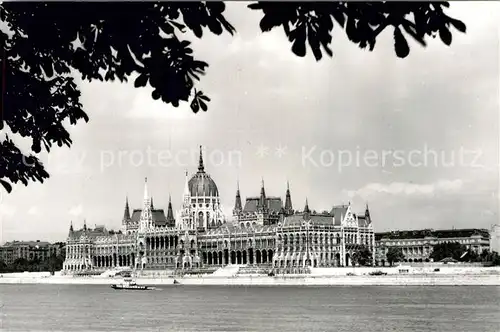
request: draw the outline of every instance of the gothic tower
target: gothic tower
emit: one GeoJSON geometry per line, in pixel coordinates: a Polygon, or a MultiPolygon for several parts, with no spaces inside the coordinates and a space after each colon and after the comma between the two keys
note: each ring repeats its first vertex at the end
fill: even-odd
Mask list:
{"type": "Polygon", "coordinates": [[[287,186],[285,204],[284,211],[286,215],[292,215],[293,213],[293,209],[292,204],[290,191],[289,187],[289,183],[287,180],[287,186]]]}
{"type": "Polygon", "coordinates": [[[371,223],[371,219],[369,210],[368,203],[366,204],[365,215],[365,220],[368,222],[366,223],[371,223]]]}
{"type": "Polygon", "coordinates": [[[264,185],[264,181],[262,178],[261,191],[260,196],[258,204],[258,211],[263,213],[267,211],[267,202],[264,185]]]}
{"type": "Polygon", "coordinates": [[[174,227],[175,225],[175,220],[172,207],[171,198],[169,194],[169,200],[167,214],[166,218],[167,222],[167,227],[174,227]]]}
{"type": "Polygon", "coordinates": [[[151,200],[149,196],[147,184],[147,178],[145,178],[144,193],[144,197],[143,208],[141,212],[139,226],[139,232],[143,232],[153,227],[153,223],[151,207],[151,200]]]}
{"type": "Polygon", "coordinates": [[[308,204],[308,200],[306,197],[306,200],[304,210],[303,212],[304,220],[309,220],[310,218],[311,211],[310,210],[308,204]]]}
{"type": "Polygon", "coordinates": [[[131,218],[130,215],[130,211],[128,199],[128,195],[126,198],[126,202],[125,206],[124,213],[122,221],[122,225],[124,225],[126,229],[126,227],[131,218]]]}
{"type": "Polygon", "coordinates": [[[233,211],[233,216],[239,216],[242,211],[242,205],[240,193],[239,182],[238,180],[237,187],[235,202],[235,205],[233,211]]]}

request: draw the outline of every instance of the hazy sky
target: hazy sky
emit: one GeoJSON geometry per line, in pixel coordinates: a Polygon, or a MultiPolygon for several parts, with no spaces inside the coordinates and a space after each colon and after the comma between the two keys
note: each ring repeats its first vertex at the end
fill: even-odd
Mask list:
{"type": "Polygon", "coordinates": [[[119,228],[127,194],[132,208],[141,208],[144,177],[148,176],[148,186],[157,207],[166,207],[170,193],[175,210],[181,206],[185,168],[191,173],[196,171],[198,145],[204,145],[206,169],[217,182],[224,210],[232,210],[238,177],[243,197],[258,195],[263,177],[268,196],[284,196],[288,179],[295,209],[302,209],[307,196],[311,209],[321,210],[350,201],[360,213],[368,200],[376,231],[395,229],[488,227],[498,222],[499,88],[499,30],[498,3],[452,3],[449,12],[467,23],[467,35],[454,31],[452,47],[447,47],[438,40],[431,40],[425,49],[412,41],[410,57],[399,60],[394,53],[392,31],[382,33],[373,52],[361,50],[349,42],[341,30],[334,31],[333,56],[316,63],[311,53],[305,59],[294,56],[282,30],[261,34],[259,28],[260,14],[246,9],[245,3],[227,3],[227,18],[239,31],[234,37],[208,35],[194,42],[195,55],[211,65],[199,86],[212,98],[208,112],[194,115],[186,104],[177,109],[150,98],[150,89],[134,89],[133,83],[81,83],[82,101],[91,121],[69,128],[74,142],[71,148],[55,148],[48,159],[44,156],[51,178],[44,183],[18,184],[10,195],[3,195],[0,207],[0,242],[14,240],[65,240],[71,219],[75,226],[104,224],[109,228],[119,228]]]}

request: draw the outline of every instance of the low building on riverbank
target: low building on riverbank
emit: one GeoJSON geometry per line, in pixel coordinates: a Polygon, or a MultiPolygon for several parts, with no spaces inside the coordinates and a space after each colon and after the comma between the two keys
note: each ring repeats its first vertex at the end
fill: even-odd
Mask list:
{"type": "Polygon", "coordinates": [[[28,261],[35,260],[42,261],[47,259],[52,256],[58,256],[62,253],[64,245],[63,243],[57,243],[53,244],[45,241],[36,240],[38,241],[14,241],[5,243],[3,246],[0,246],[0,260],[7,264],[13,264],[18,259],[24,259],[28,261]]]}
{"type": "Polygon", "coordinates": [[[376,233],[375,238],[376,245],[375,258],[377,265],[386,266],[387,259],[386,254],[390,248],[400,248],[405,256],[405,262],[418,263],[429,261],[434,245],[447,242],[457,242],[479,254],[484,250],[490,250],[490,232],[486,229],[460,229],[442,230],[425,229],[421,230],[394,231],[390,232],[376,233]]]}

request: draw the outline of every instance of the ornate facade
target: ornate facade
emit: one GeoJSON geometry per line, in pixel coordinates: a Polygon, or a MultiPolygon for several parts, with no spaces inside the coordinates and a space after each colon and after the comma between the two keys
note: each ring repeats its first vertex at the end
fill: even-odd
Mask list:
{"type": "Polygon", "coordinates": [[[263,180],[259,196],[246,198],[243,206],[238,184],[232,218],[228,219],[223,214],[217,184],[205,171],[201,149],[198,170],[191,178],[186,177],[181,209],[177,211],[175,219],[170,199],[166,215],[163,209],[155,209],[145,180],[142,209],[136,209],[130,215],[129,202],[126,198],[124,215],[122,219],[122,230],[118,232],[108,231],[102,225],[89,230],[86,225],[76,232],[71,225],[67,240],[67,252],[64,270],[69,272],[88,271],[103,271],[110,268],[123,267],[151,270],[190,270],[210,267],[214,268],[231,264],[258,266],[270,269],[286,269],[290,271],[310,266],[321,267],[350,266],[354,264],[352,257],[357,250],[365,247],[374,252],[375,241],[372,222],[368,208],[360,216],[353,212],[351,205],[334,206],[331,211],[318,214],[310,211],[307,200],[303,211],[294,211],[288,184],[283,205],[281,197],[267,197],[263,180]]]}

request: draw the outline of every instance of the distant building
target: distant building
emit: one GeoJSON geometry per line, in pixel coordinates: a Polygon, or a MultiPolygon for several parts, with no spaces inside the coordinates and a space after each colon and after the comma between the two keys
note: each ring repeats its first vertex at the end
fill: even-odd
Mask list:
{"type": "Polygon", "coordinates": [[[61,254],[63,249],[64,244],[60,243],[52,244],[51,243],[37,240],[38,241],[18,241],[8,242],[4,245],[0,247],[0,260],[8,264],[12,264],[16,259],[37,260],[42,261],[47,259],[53,255],[57,256],[61,254]]]}
{"type": "Polygon", "coordinates": [[[167,213],[154,207],[145,182],[143,207],[130,213],[128,198],[122,220],[123,229],[117,233],[107,230],[102,226],[89,229],[85,223],[82,230],[74,230],[71,224],[67,240],[66,257],[63,268],[66,273],[79,273],[83,271],[101,271],[116,267],[124,267],[153,270],[170,269],[215,268],[230,264],[257,265],[263,268],[292,270],[312,266],[318,267],[333,266],[353,266],[353,254],[359,249],[365,247],[373,252],[375,245],[373,226],[368,207],[360,214],[354,213],[350,204],[333,207],[330,212],[319,214],[310,211],[307,200],[302,212],[293,211],[290,190],[287,186],[284,205],[281,197],[267,197],[263,180],[259,196],[247,198],[243,206],[238,185],[233,212],[233,220],[227,220],[222,211],[217,184],[205,170],[201,150],[198,171],[188,179],[187,173],[181,206],[174,219],[172,204],[169,199],[167,213]]]}
{"type": "Polygon", "coordinates": [[[377,265],[385,265],[387,252],[391,247],[401,248],[405,257],[405,262],[423,262],[429,259],[434,245],[446,242],[457,242],[466,246],[467,249],[471,249],[479,254],[484,250],[490,250],[490,235],[487,229],[463,229],[441,230],[423,229],[425,230],[393,231],[394,232],[375,233],[376,244],[375,257],[377,265]]]}
{"type": "Polygon", "coordinates": [[[495,251],[498,253],[500,253],[500,224],[496,225],[493,225],[491,230],[490,233],[490,249],[491,251],[495,251]]]}

